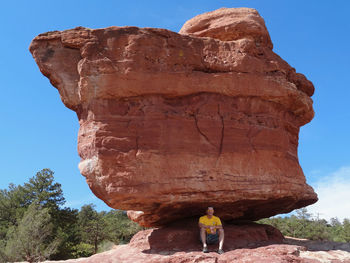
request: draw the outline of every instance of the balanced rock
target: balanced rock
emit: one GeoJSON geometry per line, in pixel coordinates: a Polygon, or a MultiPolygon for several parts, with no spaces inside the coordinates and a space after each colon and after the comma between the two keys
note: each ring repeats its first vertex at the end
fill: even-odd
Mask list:
{"type": "Polygon", "coordinates": [[[112,27],[101,29],[78,28],[41,34],[32,41],[30,49],[41,71],[58,90],[64,104],[77,113],[79,119],[78,150],[81,160],[79,167],[93,193],[111,207],[129,211],[130,218],[144,226],[160,226],[179,219],[201,215],[208,205],[215,206],[216,214],[224,220],[245,219],[254,220],[290,211],[317,202],[317,196],[311,187],[307,185],[297,154],[299,128],[310,121],[314,115],[311,97],[314,91],[313,84],[272,51],[272,44],[263,20],[254,9],[222,9],[198,16],[186,23],[180,34],[165,29],[126,27],[112,27]]]}

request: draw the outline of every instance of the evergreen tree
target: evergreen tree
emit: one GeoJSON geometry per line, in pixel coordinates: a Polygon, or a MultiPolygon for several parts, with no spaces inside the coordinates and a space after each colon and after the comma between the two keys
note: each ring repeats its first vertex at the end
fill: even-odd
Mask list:
{"type": "Polygon", "coordinates": [[[54,181],[54,172],[49,169],[43,169],[22,186],[17,186],[10,184],[8,189],[0,190],[0,240],[6,243],[8,238],[7,234],[9,229],[16,228],[23,217],[25,212],[31,204],[35,203],[46,209],[50,215],[50,221],[53,227],[52,233],[47,239],[47,241],[53,241],[58,236],[63,240],[56,253],[52,257],[54,260],[59,258],[66,259],[71,258],[74,252],[72,248],[80,242],[79,237],[79,233],[77,223],[77,218],[78,210],[67,208],[61,208],[65,201],[60,184],[54,181]]]}
{"type": "Polygon", "coordinates": [[[80,243],[81,241],[79,230],[78,219],[78,209],[64,208],[58,210],[56,214],[56,219],[51,221],[55,224],[54,229],[54,233],[61,237],[62,241],[56,252],[49,259],[56,260],[60,260],[74,258],[76,254],[76,245],[80,243]]]}
{"type": "MultiPolygon", "coordinates": [[[[17,225],[17,220],[22,217],[27,207],[25,193],[23,187],[14,185],[15,184],[10,184],[8,189],[0,190],[0,228],[3,227],[7,228],[13,225],[17,225]]],[[[1,238],[3,236],[0,236],[0,240],[1,238]]]]}
{"type": "Polygon", "coordinates": [[[65,201],[61,187],[61,184],[54,182],[54,172],[49,169],[43,169],[37,173],[34,177],[30,178],[29,182],[24,184],[24,190],[26,194],[26,199],[29,203],[36,202],[42,206],[42,207],[46,207],[52,209],[56,209],[60,206],[64,205],[65,201]]]}
{"type": "Polygon", "coordinates": [[[329,230],[330,234],[330,239],[336,242],[342,242],[343,240],[342,235],[343,227],[341,223],[338,218],[331,218],[330,222],[330,226],[329,230]]]}
{"type": "Polygon", "coordinates": [[[347,219],[345,219],[342,225],[337,218],[332,218],[329,224],[326,220],[318,218],[320,216],[315,217],[311,214],[306,210],[308,209],[304,208],[296,211],[296,215],[292,215],[289,217],[275,217],[263,219],[258,221],[258,223],[270,224],[275,227],[281,231],[283,235],[288,236],[300,238],[304,238],[312,240],[324,240],[340,242],[350,242],[350,221],[347,219]]]}
{"type": "Polygon", "coordinates": [[[50,221],[51,217],[47,208],[42,208],[38,203],[32,203],[17,226],[12,226],[7,233],[8,239],[5,250],[6,256],[11,260],[25,260],[29,262],[34,262],[41,261],[46,259],[55,252],[60,242],[58,239],[50,240],[49,238],[52,233],[53,227],[52,223],[50,221]]]}
{"type": "Polygon", "coordinates": [[[17,226],[19,221],[23,216],[29,205],[35,202],[39,204],[43,207],[49,208],[52,216],[56,218],[56,213],[59,209],[59,206],[63,205],[65,201],[60,184],[54,182],[53,172],[49,169],[44,169],[40,171],[26,183],[22,186],[17,186],[11,183],[8,190],[0,190],[0,237],[3,237],[3,228],[7,229],[11,226],[17,226]]]}
{"type": "Polygon", "coordinates": [[[129,241],[133,235],[141,229],[137,224],[129,220],[124,211],[97,212],[92,204],[83,206],[80,211],[68,208],[62,208],[65,202],[61,185],[54,180],[54,173],[49,169],[43,169],[23,185],[10,184],[8,189],[0,190],[0,262],[7,262],[17,260],[36,260],[48,258],[55,260],[66,259],[84,256],[89,256],[97,252],[99,246],[110,247],[114,244],[125,243],[129,241]]]}
{"type": "Polygon", "coordinates": [[[98,244],[107,237],[106,228],[106,223],[103,217],[103,214],[98,213],[94,208],[94,204],[89,204],[83,206],[80,211],[78,217],[78,223],[80,227],[81,239],[83,243],[89,244],[93,245],[94,249],[93,254],[97,253],[98,244]]]}
{"type": "Polygon", "coordinates": [[[104,217],[106,224],[106,230],[108,240],[112,241],[116,244],[123,244],[129,242],[133,235],[142,229],[138,224],[134,222],[129,219],[124,211],[112,210],[110,211],[104,215],[104,217]]]}
{"type": "Polygon", "coordinates": [[[343,242],[350,242],[350,220],[348,219],[344,219],[343,224],[343,230],[341,235],[343,240],[345,241],[343,242]]]}

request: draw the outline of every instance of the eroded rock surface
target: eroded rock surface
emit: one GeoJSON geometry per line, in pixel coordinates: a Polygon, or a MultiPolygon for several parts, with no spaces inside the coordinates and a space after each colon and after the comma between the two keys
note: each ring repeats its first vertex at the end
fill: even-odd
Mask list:
{"type": "Polygon", "coordinates": [[[307,185],[297,155],[299,127],[310,121],[314,115],[311,97],[314,91],[313,84],[272,51],[272,44],[263,20],[254,9],[222,9],[196,17],[185,24],[180,34],[163,29],[128,27],[111,27],[103,29],[74,28],[70,30],[49,32],[38,36],[32,41],[30,49],[41,71],[58,90],[65,105],[77,113],[79,120],[78,150],[81,160],[79,167],[94,194],[112,207],[129,211],[130,218],[144,226],[159,226],[183,218],[202,215],[208,205],[215,206],[217,215],[224,220],[239,219],[253,220],[287,212],[317,202],[317,197],[311,187],[307,185]]]}
{"type": "Polygon", "coordinates": [[[317,241],[321,250],[317,251],[310,249],[305,242],[298,243],[296,239],[294,244],[290,244],[291,238],[286,241],[278,230],[270,226],[247,223],[239,225],[224,224],[225,234],[224,254],[220,255],[216,253],[218,245],[209,245],[209,253],[202,253],[202,248],[199,242],[198,229],[194,222],[184,221],[173,225],[158,229],[150,229],[137,233],[127,245],[120,245],[109,251],[97,254],[87,258],[74,259],[65,261],[58,261],[64,263],[72,263],[76,262],[85,263],[190,263],[198,262],[217,263],[245,262],[246,263],[324,263],[328,262],[341,263],[350,263],[350,253],[345,250],[331,250],[335,248],[321,245],[322,241],[317,241]]]}
{"type": "Polygon", "coordinates": [[[209,37],[225,41],[230,41],[242,39],[249,39],[254,41],[256,45],[262,45],[272,49],[273,45],[263,19],[255,9],[247,8],[222,8],[217,10],[197,16],[187,21],[181,29],[179,33],[203,37],[209,37]]]}

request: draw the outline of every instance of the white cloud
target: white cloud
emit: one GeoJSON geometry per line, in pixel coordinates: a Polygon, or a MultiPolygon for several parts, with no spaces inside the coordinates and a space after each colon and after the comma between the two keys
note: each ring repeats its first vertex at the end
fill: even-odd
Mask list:
{"type": "Polygon", "coordinates": [[[350,219],[350,166],[345,166],[330,174],[319,179],[316,183],[312,184],[314,189],[318,195],[319,201],[315,204],[307,207],[308,211],[314,215],[324,219],[329,220],[333,217],[337,217],[341,221],[345,218],[350,219]]]}

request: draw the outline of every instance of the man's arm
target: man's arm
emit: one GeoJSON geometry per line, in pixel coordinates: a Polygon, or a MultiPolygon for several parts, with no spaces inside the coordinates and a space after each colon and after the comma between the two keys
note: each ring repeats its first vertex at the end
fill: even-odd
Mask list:
{"type": "Polygon", "coordinates": [[[207,226],[199,222],[198,226],[199,224],[199,228],[202,228],[207,229],[210,227],[208,226],[207,226]]]}
{"type": "Polygon", "coordinates": [[[220,218],[216,218],[216,224],[215,229],[223,229],[223,228],[220,218]]]}

